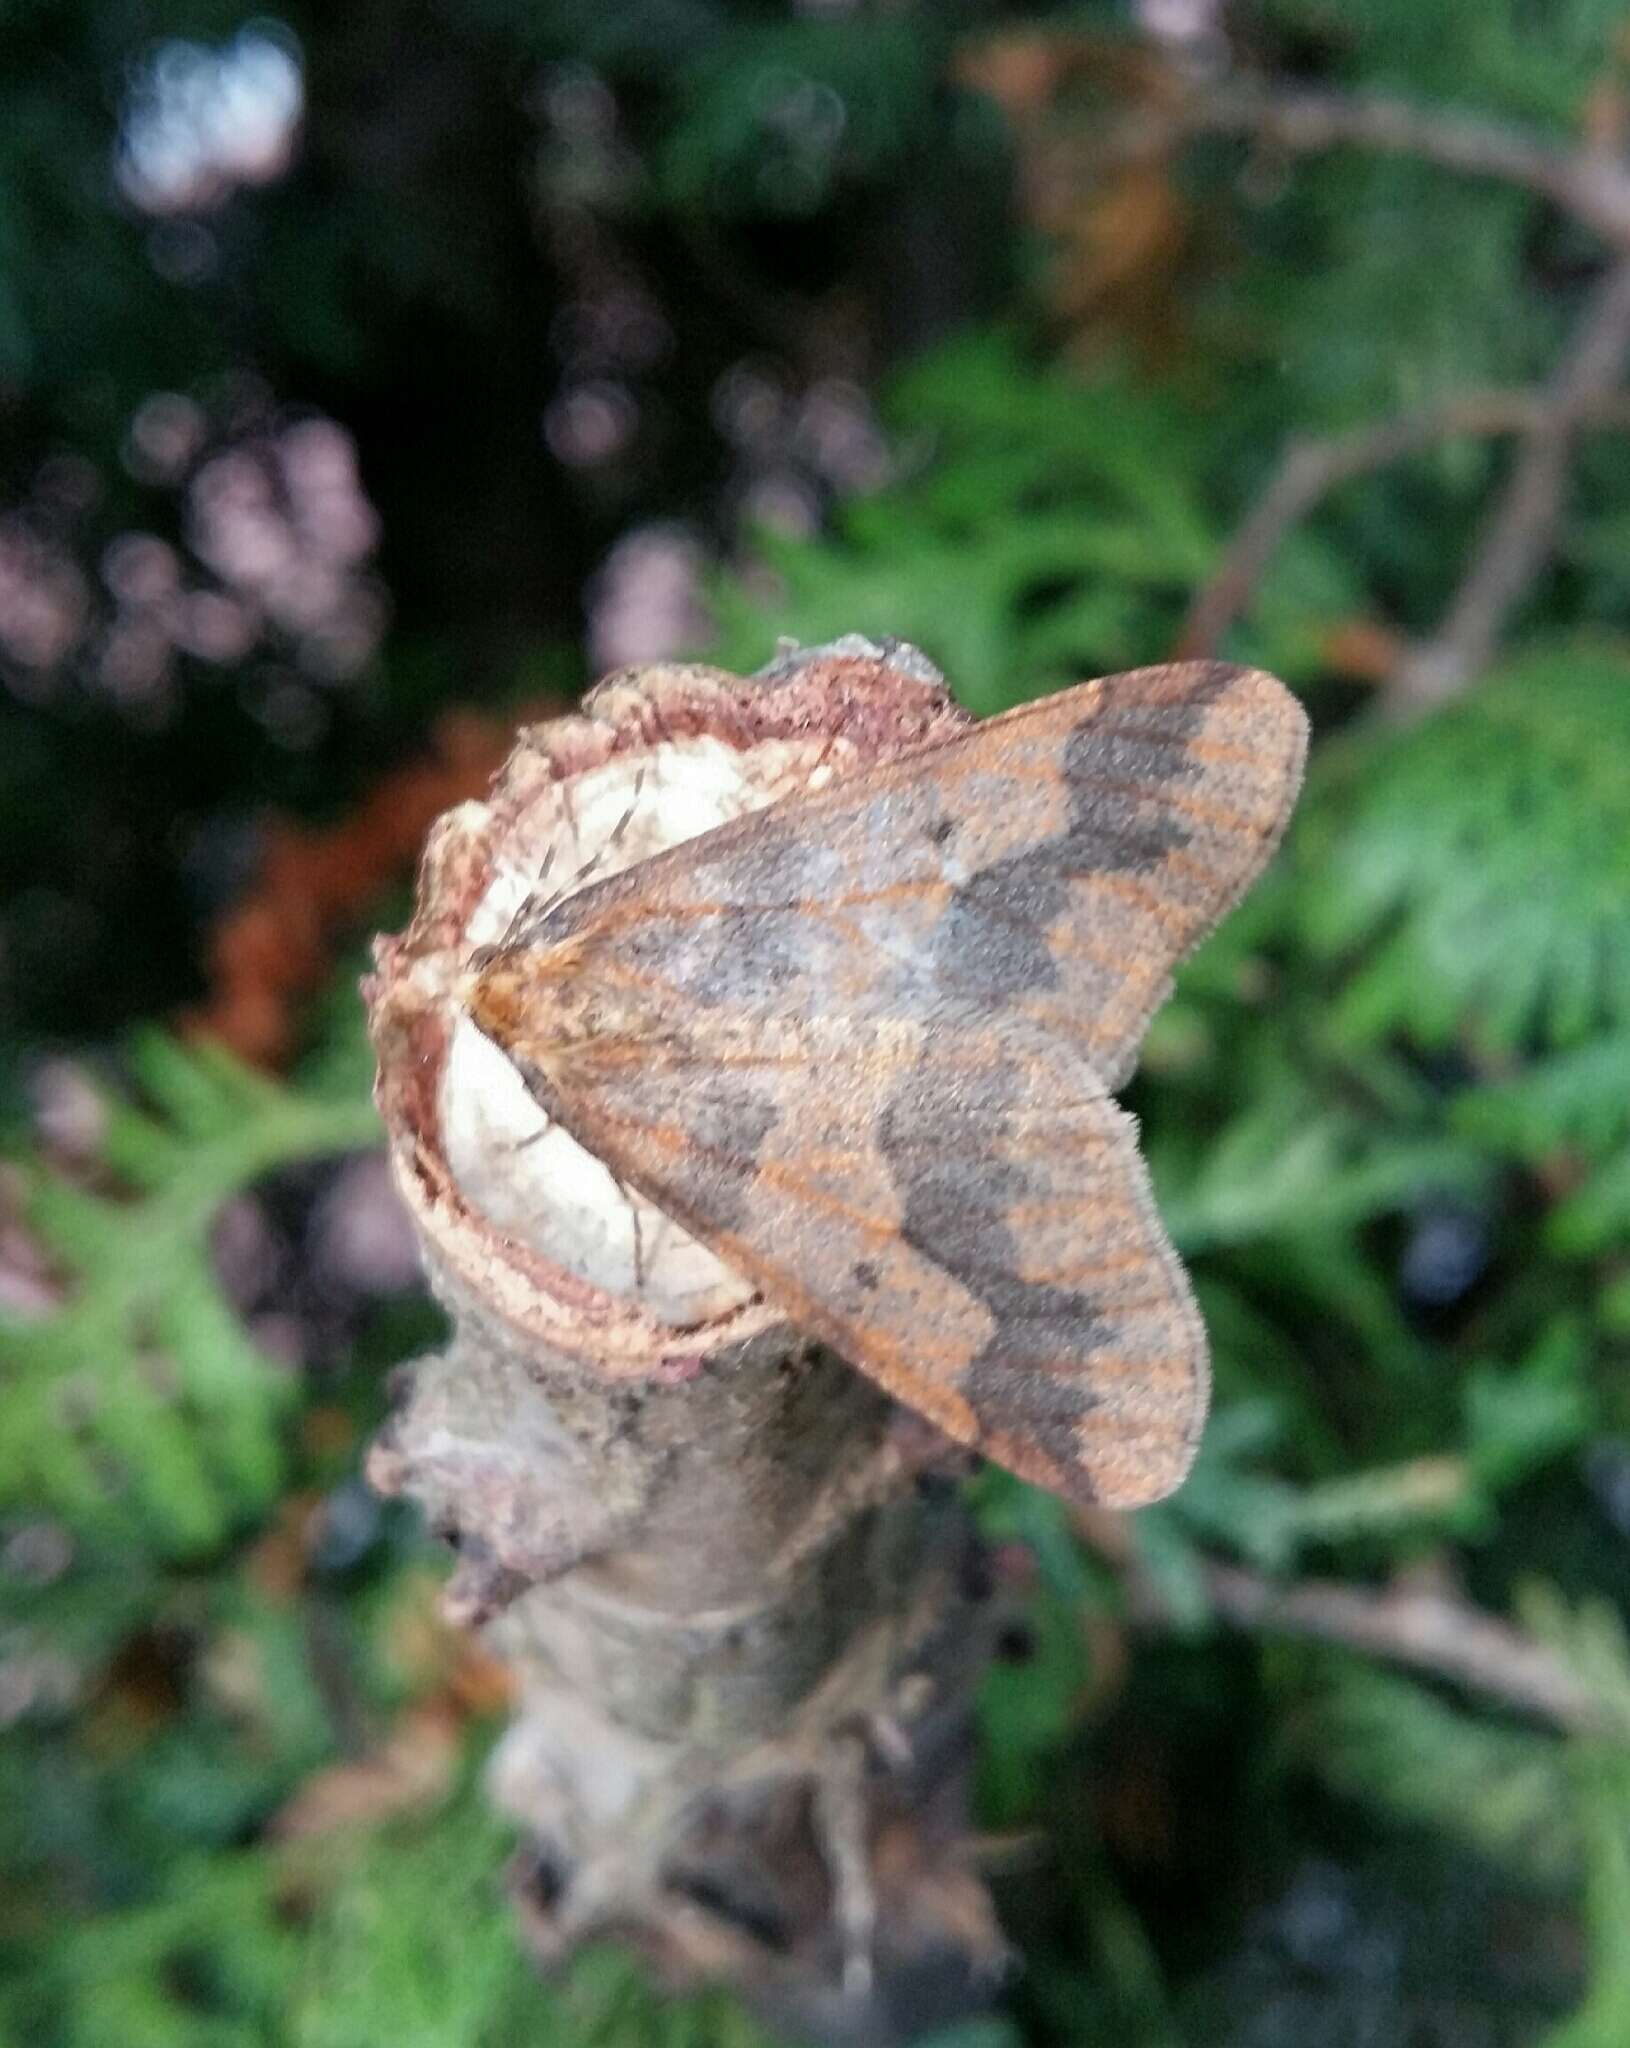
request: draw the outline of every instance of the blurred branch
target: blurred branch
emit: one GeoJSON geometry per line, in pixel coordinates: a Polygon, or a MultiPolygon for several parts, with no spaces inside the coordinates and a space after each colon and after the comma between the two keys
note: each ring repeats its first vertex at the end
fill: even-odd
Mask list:
{"type": "Polygon", "coordinates": [[[1544,197],[1611,243],[1616,253],[1542,399],[1493,398],[1492,417],[1477,417],[1486,400],[1470,399],[1336,441],[1295,444],[1185,624],[1180,645],[1189,654],[1212,645],[1239,613],[1287,527],[1330,485],[1452,433],[1517,431],[1525,442],[1449,610],[1430,640],[1408,653],[1387,682],[1386,703],[1395,716],[1414,717],[1457,696],[1488,664],[1507,619],[1530,588],[1551,554],[1578,434],[1604,405],[1611,411],[1630,351],[1630,162],[1597,144],[1570,149],[1516,126],[1412,105],[1389,97],[1248,89],[1197,95],[1174,113],[1129,126],[1119,147],[1129,153],[1170,149],[1174,133],[1238,133],[1297,154],[1352,144],[1518,185],[1544,197]]]}
{"type": "MultiPolygon", "coordinates": [[[[1173,653],[1178,660],[1210,655],[1246,608],[1286,533],[1336,486],[1451,439],[1537,433],[1547,429],[1556,417],[1556,399],[1544,391],[1490,390],[1466,394],[1342,436],[1292,439],[1268,486],[1237,533],[1214,577],[1197,593],[1173,653]]],[[[1630,394],[1593,394],[1573,416],[1579,427],[1630,429],[1630,394]]]]}
{"type": "Polygon", "coordinates": [[[1601,147],[1568,148],[1514,125],[1427,108],[1385,96],[1266,91],[1252,88],[1196,96],[1174,114],[1128,124],[1115,154],[1159,154],[1170,146],[1173,132],[1242,134],[1299,155],[1347,145],[1421,159],[1449,169],[1519,185],[1544,197],[1615,245],[1630,249],[1630,164],[1601,147]]]}
{"type": "MultiPolygon", "coordinates": [[[[1573,1733],[1613,1733],[1613,1719],[1598,1696],[1552,1649],[1512,1626],[1480,1612],[1447,1586],[1420,1579],[1403,1579],[1380,1590],[1315,1579],[1284,1585],[1241,1567],[1207,1559],[1202,1565],[1206,1594],[1217,1617],[1241,1632],[1289,1635],[1334,1644],[1461,1685],[1573,1733]]],[[[1133,1616],[1156,1624],[1167,1619],[1164,1597],[1133,1561],[1127,1574],[1133,1616]]]]}
{"type": "Polygon", "coordinates": [[[1457,593],[1434,637],[1408,655],[1387,685],[1389,707],[1400,716],[1415,716],[1458,695],[1487,665],[1505,622],[1548,560],[1561,514],[1576,443],[1592,407],[1610,398],[1621,381],[1630,352],[1630,255],[1621,256],[1601,280],[1548,389],[1548,404],[1530,429],[1457,593]]]}

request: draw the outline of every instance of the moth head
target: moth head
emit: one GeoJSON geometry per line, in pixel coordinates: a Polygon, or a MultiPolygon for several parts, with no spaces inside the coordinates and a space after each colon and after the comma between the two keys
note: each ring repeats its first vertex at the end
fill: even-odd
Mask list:
{"type": "Polygon", "coordinates": [[[662,1031],[661,1023],[639,999],[639,991],[593,972],[593,941],[585,934],[551,945],[519,945],[492,950],[474,957],[464,995],[465,1010],[478,1030],[522,1068],[549,1074],[591,1045],[606,1054],[620,1043],[647,1044],[662,1031]]]}
{"type": "Polygon", "coordinates": [[[463,993],[463,1007],[481,1033],[513,1058],[545,1067],[548,1052],[579,1036],[588,1020],[580,1015],[581,1005],[573,1001],[577,947],[538,947],[485,948],[472,958],[463,993]]]}

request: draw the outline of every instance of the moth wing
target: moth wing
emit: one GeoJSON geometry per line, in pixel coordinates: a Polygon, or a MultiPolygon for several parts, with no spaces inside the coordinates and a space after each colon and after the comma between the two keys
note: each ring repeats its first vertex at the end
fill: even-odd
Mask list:
{"type": "Polygon", "coordinates": [[[1170,991],[1172,970],[1246,890],[1275,848],[1298,792],[1307,722],[1293,696],[1263,672],[1206,662],[1151,668],[1084,684],[991,720],[963,735],[726,824],[569,898],[539,926],[534,945],[585,935],[584,970],[662,993],[666,1015],[731,1004],[771,1017],[840,1009],[853,1016],[923,1016],[942,1003],[980,1006],[999,1029],[1022,1017],[1075,1046],[1112,1092],[1128,1077],[1149,1018],[1170,991]]]}
{"type": "Polygon", "coordinates": [[[559,1122],[607,1164],[905,1402],[1029,1478],[1120,1506],[1157,1497],[1177,1484],[1191,1457],[1207,1398],[1205,1338],[1184,1274],[1157,1221],[1130,1122],[1104,1098],[1126,1075],[1175,965],[1248,887],[1276,845],[1298,788],[1307,730],[1299,706],[1272,677],[1221,663],[1153,668],[1078,686],[923,750],[717,828],[570,897],[480,968],[470,1009],[559,1122]]]}
{"type": "Polygon", "coordinates": [[[1307,718],[1292,693],[1266,672],[1221,663],[1199,662],[1152,667],[1087,683],[988,721],[952,750],[968,749],[965,766],[947,762],[949,802],[973,824],[962,881],[936,943],[951,975],[990,996],[1023,974],[1002,956],[1015,910],[1043,939],[1051,975],[1035,960],[1035,983],[1016,998],[1027,1015],[1078,1046],[1113,1092],[1129,1077],[1150,1019],[1172,990],[1172,972],[1249,889],[1279,844],[1300,788],[1308,738],[1307,718]],[[958,802],[956,779],[966,776],[966,795],[958,802]]]}
{"type": "Polygon", "coordinates": [[[1078,1498],[1129,1508],[1169,1493],[1187,1472],[1204,1418],[1209,1378],[1204,1330],[1181,1266],[1157,1218],[1131,1118],[1106,1099],[1083,1063],[1024,1023],[1009,1032],[826,1018],[749,1032],[721,1018],[712,1030],[692,1019],[686,1042],[655,1045],[641,1061],[573,1059],[569,1087],[534,1082],[568,1128],[626,1180],[754,1281],[777,1306],[946,1432],[1027,1478],[1078,1498]]]}

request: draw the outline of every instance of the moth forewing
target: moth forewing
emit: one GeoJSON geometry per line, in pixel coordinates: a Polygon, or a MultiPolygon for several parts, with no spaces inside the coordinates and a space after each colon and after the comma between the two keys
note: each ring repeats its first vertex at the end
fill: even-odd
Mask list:
{"type": "Polygon", "coordinates": [[[1159,1225],[1129,1120],[1109,1102],[1179,961],[1248,887],[1278,842],[1300,781],[1306,722],[1288,692],[1261,672],[1193,663],[1090,683],[708,832],[567,898],[475,976],[470,1010],[563,1125],[618,1175],[744,1273],[773,1301],[955,1437],[1060,1490],[1122,1506],[1158,1497],[1177,1483],[1191,1458],[1207,1397],[1204,1333],[1179,1261],[1159,1225]]]}

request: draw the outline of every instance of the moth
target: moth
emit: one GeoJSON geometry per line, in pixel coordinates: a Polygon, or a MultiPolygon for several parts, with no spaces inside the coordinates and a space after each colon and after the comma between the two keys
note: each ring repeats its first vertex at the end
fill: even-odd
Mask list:
{"type": "Polygon", "coordinates": [[[1179,962],[1249,887],[1278,843],[1300,785],[1307,721],[1291,694],[1264,672],[1203,662],[1156,667],[1086,683],[705,832],[608,879],[586,883],[471,964],[470,1016],[510,1059],[545,1112],[614,1172],[755,1284],[772,1304],[950,1435],[1027,1478],[1079,1500],[1131,1508],[1172,1491],[1191,1464],[1208,1402],[1206,1333],[1184,1270],[1158,1219],[1132,1119],[1114,1102],[1179,962]]]}

